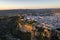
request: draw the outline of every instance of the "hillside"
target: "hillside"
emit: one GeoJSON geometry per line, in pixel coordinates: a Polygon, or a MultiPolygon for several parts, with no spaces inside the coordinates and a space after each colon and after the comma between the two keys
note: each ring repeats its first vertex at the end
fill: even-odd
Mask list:
{"type": "MultiPolygon", "coordinates": [[[[22,15],[21,17],[19,16],[15,16],[11,17],[6,17],[0,18],[0,40],[36,40],[34,39],[39,40],[43,40],[41,39],[48,40],[55,40],[53,39],[57,40],[60,40],[60,35],[59,37],[60,33],[60,32],[56,32],[55,30],[50,30],[46,28],[45,27],[44,29],[45,25],[44,23],[41,24],[39,24],[34,20],[25,19],[27,20],[21,20],[25,17],[22,18],[22,15]],[[38,27],[38,25],[39,25],[39,26],[38,27]],[[35,35],[35,33],[36,33],[36,34],[35,35]]],[[[58,30],[60,30],[59,28],[58,30]]]]}

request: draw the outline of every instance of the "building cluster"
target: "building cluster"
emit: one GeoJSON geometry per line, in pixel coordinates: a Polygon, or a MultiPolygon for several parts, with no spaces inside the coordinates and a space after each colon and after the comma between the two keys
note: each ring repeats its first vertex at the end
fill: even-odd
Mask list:
{"type": "MultiPolygon", "coordinates": [[[[60,40],[60,36],[57,35],[60,35],[60,30],[58,33],[58,30],[55,31],[56,27],[57,29],[57,24],[58,25],[60,25],[59,20],[60,22],[60,16],[54,16],[56,15],[52,16],[24,16],[24,18],[19,20],[23,21],[24,24],[19,23],[19,26],[18,26],[20,30],[21,31],[26,32],[30,32],[31,34],[31,40],[60,40]],[[34,21],[36,22],[33,22],[34,21]],[[23,25],[24,25],[24,26],[23,27],[23,25]]],[[[58,26],[58,27],[59,29],[60,27],[58,26]]]]}

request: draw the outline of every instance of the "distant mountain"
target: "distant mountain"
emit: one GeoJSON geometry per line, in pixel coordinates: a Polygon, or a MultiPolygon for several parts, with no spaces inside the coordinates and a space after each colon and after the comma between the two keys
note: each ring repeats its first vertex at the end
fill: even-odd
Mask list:
{"type": "Polygon", "coordinates": [[[47,13],[45,12],[49,13],[53,10],[59,11],[58,10],[60,11],[60,8],[56,9],[20,9],[8,10],[0,10],[0,16],[11,15],[23,14],[24,14],[27,13],[25,14],[30,13],[47,13]]]}

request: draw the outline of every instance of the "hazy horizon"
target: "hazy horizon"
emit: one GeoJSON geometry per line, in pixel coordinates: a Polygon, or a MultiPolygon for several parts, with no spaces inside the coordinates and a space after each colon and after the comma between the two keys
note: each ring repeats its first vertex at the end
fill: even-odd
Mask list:
{"type": "Polygon", "coordinates": [[[40,9],[53,8],[60,8],[60,4],[59,6],[60,2],[60,0],[0,0],[0,10],[4,10],[15,9],[40,9]]]}

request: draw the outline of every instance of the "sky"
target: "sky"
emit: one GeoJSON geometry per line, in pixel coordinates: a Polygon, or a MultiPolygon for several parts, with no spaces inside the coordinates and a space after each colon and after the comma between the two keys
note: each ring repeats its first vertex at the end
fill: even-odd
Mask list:
{"type": "Polygon", "coordinates": [[[60,0],[0,0],[0,10],[13,9],[38,9],[51,8],[60,8],[60,0]]]}

